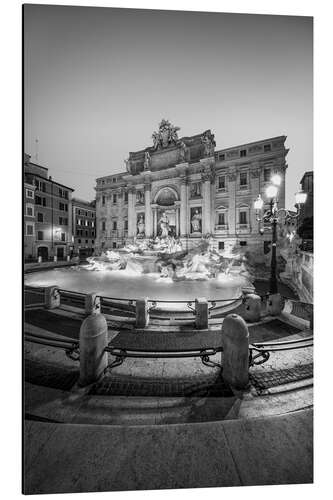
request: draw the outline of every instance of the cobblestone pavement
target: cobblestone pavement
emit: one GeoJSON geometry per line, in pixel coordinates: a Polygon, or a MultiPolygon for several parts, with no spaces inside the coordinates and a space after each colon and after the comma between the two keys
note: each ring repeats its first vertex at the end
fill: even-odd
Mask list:
{"type": "Polygon", "coordinates": [[[25,381],[33,384],[56,389],[67,390],[67,391],[71,389],[77,381],[79,376],[79,369],[66,367],[52,363],[47,363],[44,361],[39,361],[31,359],[25,359],[25,381]]]}
{"type": "Polygon", "coordinates": [[[249,374],[251,383],[259,393],[263,390],[269,388],[306,379],[311,379],[313,376],[313,363],[308,363],[291,368],[269,371],[267,370],[261,373],[259,372],[249,374]]]}

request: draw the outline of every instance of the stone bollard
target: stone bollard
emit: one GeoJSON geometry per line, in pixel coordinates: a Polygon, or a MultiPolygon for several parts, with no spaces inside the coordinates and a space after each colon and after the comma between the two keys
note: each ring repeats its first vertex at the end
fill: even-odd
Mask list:
{"type": "Polygon", "coordinates": [[[55,254],[53,259],[55,263],[56,261],[57,263],[57,257],[55,254]]]}
{"type": "Polygon", "coordinates": [[[261,314],[261,297],[255,294],[248,294],[245,296],[244,303],[244,309],[243,318],[247,321],[252,322],[256,322],[260,320],[261,314]]]}
{"type": "Polygon", "coordinates": [[[281,314],[283,307],[283,303],[280,293],[275,293],[277,294],[269,294],[267,301],[267,314],[270,315],[275,316],[281,314]]]}
{"type": "Polygon", "coordinates": [[[197,298],[195,301],[195,324],[197,329],[208,329],[208,301],[204,298],[197,298]]]}
{"type": "Polygon", "coordinates": [[[42,263],[42,256],[38,256],[38,263],[42,263]]]}
{"type": "Polygon", "coordinates": [[[56,308],[60,306],[60,295],[58,287],[54,286],[49,286],[45,288],[44,293],[44,299],[45,307],[48,309],[52,309],[56,308]]]}
{"type": "Polygon", "coordinates": [[[101,307],[100,298],[96,293],[92,293],[85,296],[85,313],[88,315],[98,313],[102,312],[101,311],[101,307]]]}
{"type": "Polygon", "coordinates": [[[241,390],[247,388],[249,381],[249,334],[247,326],[243,318],[242,318],[236,314],[229,314],[224,320],[222,326],[222,345],[223,349],[222,356],[222,362],[223,370],[222,374],[225,381],[233,388],[241,390]]]}
{"type": "Polygon", "coordinates": [[[81,386],[87,386],[97,381],[108,365],[108,356],[105,349],[108,344],[108,331],[106,319],[103,314],[96,312],[89,315],[82,323],[80,330],[80,337],[79,341],[80,353],[80,375],[78,384],[81,386]]]}
{"type": "Polygon", "coordinates": [[[148,326],[149,322],[148,300],[148,298],[144,298],[146,299],[137,299],[136,302],[136,327],[139,328],[144,328],[148,326]]]}

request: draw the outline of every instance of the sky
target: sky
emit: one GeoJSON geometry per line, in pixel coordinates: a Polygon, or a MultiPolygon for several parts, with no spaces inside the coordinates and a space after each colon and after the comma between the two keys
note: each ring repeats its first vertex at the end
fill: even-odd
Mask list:
{"type": "Polygon", "coordinates": [[[191,136],[210,128],[215,135],[216,150],[280,135],[287,135],[286,145],[290,150],[287,156],[286,199],[287,208],[293,208],[294,196],[303,173],[313,169],[313,67],[312,18],[308,17],[234,14],[36,5],[24,5],[24,150],[38,163],[49,168],[49,174],[56,180],[75,189],[74,196],[90,200],[95,197],[95,178],[125,171],[124,161],[130,152],[152,145],[151,137],[163,117],[180,127],[179,136],[191,136]]]}

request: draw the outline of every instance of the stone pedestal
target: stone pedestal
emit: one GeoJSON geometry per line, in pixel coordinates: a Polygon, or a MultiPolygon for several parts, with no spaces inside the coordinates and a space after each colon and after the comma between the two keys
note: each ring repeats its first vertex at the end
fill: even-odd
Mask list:
{"type": "Polygon", "coordinates": [[[249,334],[247,326],[243,318],[235,314],[229,314],[224,320],[222,326],[222,343],[223,351],[222,355],[223,375],[224,380],[232,387],[239,390],[247,389],[249,381],[249,334]]]}
{"type": "Polygon", "coordinates": [[[208,329],[208,303],[206,299],[207,298],[197,298],[195,301],[195,320],[196,328],[199,329],[208,329]]]}
{"type": "Polygon", "coordinates": [[[83,322],[80,329],[80,340],[79,344],[80,348],[80,372],[79,385],[84,386],[89,385],[97,381],[107,367],[108,363],[108,358],[107,354],[104,350],[108,343],[108,332],[106,319],[102,314],[96,313],[88,316],[83,322]]]}
{"type": "Polygon", "coordinates": [[[255,294],[247,294],[245,298],[244,305],[244,309],[243,318],[247,321],[252,322],[256,322],[260,320],[261,314],[261,297],[255,294]]]}
{"type": "Polygon", "coordinates": [[[275,294],[271,294],[268,296],[267,305],[267,314],[273,316],[280,315],[283,308],[283,303],[281,295],[279,293],[275,294]]]}
{"type": "Polygon", "coordinates": [[[85,312],[87,315],[99,313],[101,312],[101,307],[100,298],[96,293],[92,293],[85,296],[85,312]]]}
{"type": "Polygon", "coordinates": [[[44,289],[44,299],[45,307],[48,309],[52,309],[56,308],[60,306],[60,297],[59,290],[57,286],[49,286],[44,289]]]}
{"type": "Polygon", "coordinates": [[[148,302],[148,298],[144,298],[146,299],[140,299],[136,300],[136,327],[139,328],[144,328],[148,326],[149,321],[148,302]]]}

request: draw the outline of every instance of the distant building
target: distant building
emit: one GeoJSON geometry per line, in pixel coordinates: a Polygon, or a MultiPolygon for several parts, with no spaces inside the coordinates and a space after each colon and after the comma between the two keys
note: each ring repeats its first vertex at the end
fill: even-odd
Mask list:
{"type": "Polygon", "coordinates": [[[301,207],[300,216],[299,220],[301,224],[305,218],[313,217],[313,171],[307,171],[303,176],[300,182],[303,191],[307,193],[307,198],[305,203],[301,207]]]}
{"type": "Polygon", "coordinates": [[[35,185],[24,182],[24,193],[23,197],[24,203],[24,258],[27,260],[34,258],[35,250],[35,240],[36,236],[35,227],[35,185]]]}
{"type": "Polygon", "coordinates": [[[220,251],[238,249],[248,250],[256,256],[262,256],[270,238],[269,231],[264,237],[260,234],[254,206],[255,200],[260,193],[267,207],[265,191],[273,173],[279,173],[282,178],[279,195],[280,207],[285,205],[285,186],[286,156],[289,150],[285,148],[286,136],[279,136],[216,151],[214,136],[209,130],[194,136],[178,138],[178,127],[174,127],[166,120],[162,120],[158,131],[153,134],[154,145],[139,151],[129,153],[129,157],[126,161],[126,172],[98,178],[96,186],[97,250],[118,247],[137,238],[154,238],[165,235],[165,231],[181,240],[183,248],[191,248],[197,245],[201,239],[209,237],[214,247],[220,251]]]}
{"type": "MultiPolygon", "coordinates": [[[[29,155],[25,154],[24,163],[24,181],[25,185],[33,186],[34,195],[31,199],[34,210],[34,235],[29,234],[32,230],[29,226],[29,216],[25,215],[25,223],[26,227],[25,236],[25,256],[28,258],[37,258],[41,256],[43,260],[47,260],[56,256],[60,260],[71,254],[73,249],[72,234],[72,210],[71,201],[73,189],[53,180],[48,174],[48,168],[32,163],[29,155]]],[[[30,195],[29,188],[25,186],[25,201],[30,195]]],[[[29,204],[25,203],[25,210],[29,209],[29,204]]]]}
{"type": "Polygon", "coordinates": [[[305,203],[300,208],[300,215],[298,219],[298,232],[301,237],[303,241],[302,245],[302,249],[312,251],[313,249],[313,185],[313,171],[307,171],[303,176],[300,182],[303,191],[307,194],[307,198],[305,203]]]}
{"type": "Polygon", "coordinates": [[[90,256],[94,253],[96,233],[96,205],[95,201],[90,202],[75,198],[72,198],[72,211],[74,246],[74,253],[79,255],[81,259],[90,256]]]}

